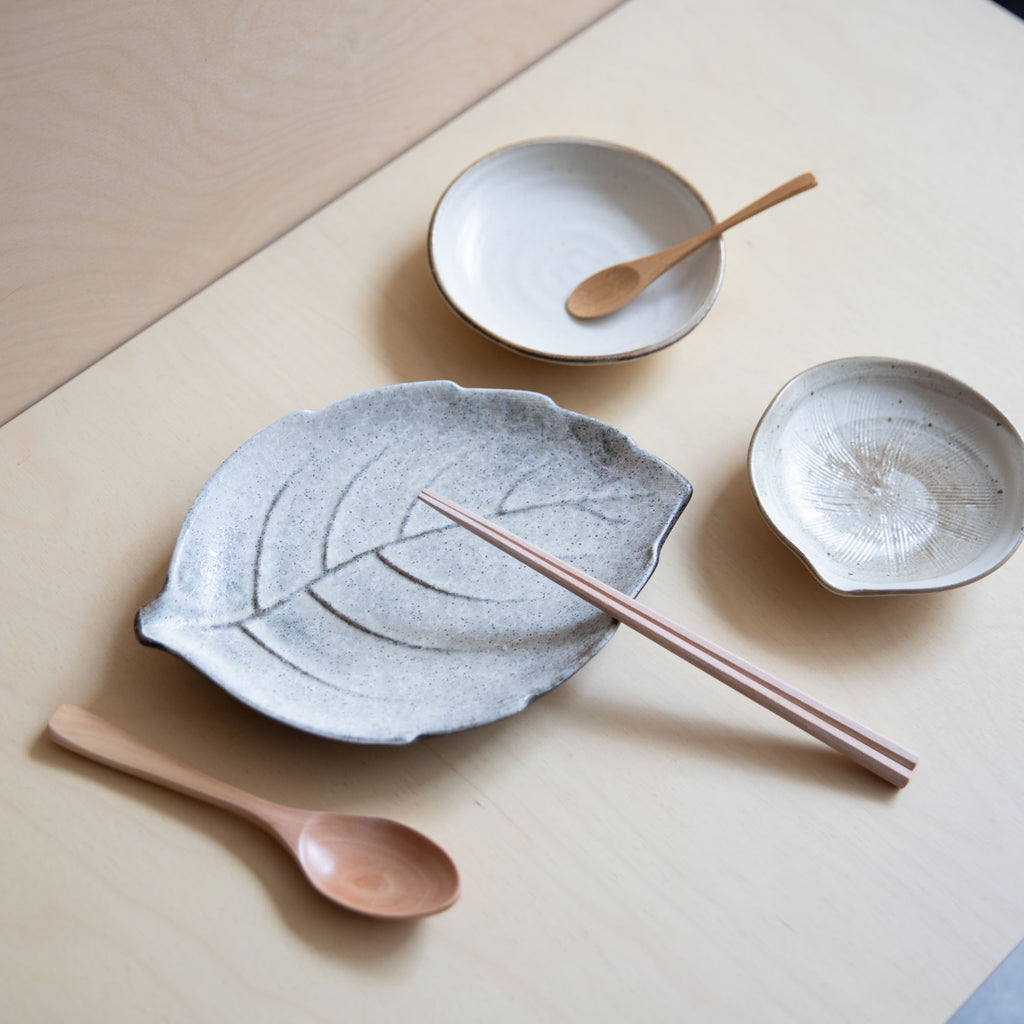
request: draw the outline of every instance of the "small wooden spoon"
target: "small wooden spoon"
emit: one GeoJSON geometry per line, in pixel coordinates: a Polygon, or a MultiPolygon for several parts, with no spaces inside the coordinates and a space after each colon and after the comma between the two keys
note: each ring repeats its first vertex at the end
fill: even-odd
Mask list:
{"type": "Polygon", "coordinates": [[[360,914],[387,919],[415,918],[437,913],[453,905],[459,896],[459,874],[449,855],[420,832],[386,819],[296,809],[264,800],[204,774],[146,746],[132,736],[79,707],[63,704],[51,717],[47,731],[53,740],[77,753],[114,768],[229,810],[267,830],[292,853],[313,887],[330,900],[360,914]]]}
{"type": "Polygon", "coordinates": [[[580,319],[591,319],[607,315],[626,305],[665,272],[705,244],[721,235],[724,231],[781,202],[815,186],[817,182],[813,174],[805,173],[780,186],[736,213],[686,241],[651,255],[611,266],[584,280],[569,297],[565,306],[571,315],[580,319]]]}

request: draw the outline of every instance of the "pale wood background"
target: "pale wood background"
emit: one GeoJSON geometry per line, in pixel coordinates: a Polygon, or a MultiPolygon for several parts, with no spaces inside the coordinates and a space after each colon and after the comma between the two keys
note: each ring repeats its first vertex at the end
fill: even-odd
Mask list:
{"type": "Polygon", "coordinates": [[[246,0],[0,0],[0,423],[6,420],[223,273],[616,5],[619,0],[433,0],[333,0],[269,4],[246,0]]]}
{"type": "Polygon", "coordinates": [[[899,599],[845,599],[823,590],[759,517],[743,472],[749,436],[777,387],[808,365],[840,356],[878,354],[926,362],[968,381],[1024,427],[1024,316],[1020,98],[1024,93],[1024,25],[989,0],[629,0],[0,429],[0,987],[3,1019],[25,1024],[225,1023],[614,1024],[943,1024],[1024,935],[1024,694],[1020,666],[1024,550],[988,578],[959,590],[899,599]],[[521,714],[490,726],[399,748],[365,748],[307,736],[246,708],[183,663],[135,642],[132,617],[163,585],[173,544],[196,491],[234,447],[282,415],[395,381],[442,378],[468,386],[528,388],[619,427],[692,480],[695,496],[669,538],[644,602],[916,750],[923,758],[910,785],[898,793],[634,633],[623,630],[581,672],[521,714]],[[805,168],[819,176],[819,188],[728,233],[725,285],[708,318],[680,344],[630,365],[585,367],[544,365],[485,342],[447,309],[431,279],[423,240],[437,196],[467,164],[500,144],[550,134],[588,135],[634,146],[680,170],[722,215],[805,168]],[[267,797],[306,806],[387,815],[421,828],[451,851],[464,875],[464,896],[452,910],[417,926],[393,928],[347,915],[312,893],[280,848],[245,822],[79,759],[41,736],[47,718],[62,701],[81,703],[181,759],[267,797]]]}

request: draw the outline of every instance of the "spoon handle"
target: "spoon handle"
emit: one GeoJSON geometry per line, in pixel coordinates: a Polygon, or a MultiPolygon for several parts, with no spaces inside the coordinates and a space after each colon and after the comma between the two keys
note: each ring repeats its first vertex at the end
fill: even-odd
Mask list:
{"type": "Polygon", "coordinates": [[[64,703],[55,711],[48,724],[48,734],[57,743],[81,755],[116,769],[233,812],[279,835],[278,820],[288,809],[284,808],[218,780],[153,749],[119,728],[80,707],[64,703]]]}
{"type": "Polygon", "coordinates": [[[816,177],[811,173],[804,173],[783,184],[735,213],[688,240],[637,261],[634,265],[648,264],[645,268],[657,277],[698,249],[730,228],[816,185],[816,177]]]}

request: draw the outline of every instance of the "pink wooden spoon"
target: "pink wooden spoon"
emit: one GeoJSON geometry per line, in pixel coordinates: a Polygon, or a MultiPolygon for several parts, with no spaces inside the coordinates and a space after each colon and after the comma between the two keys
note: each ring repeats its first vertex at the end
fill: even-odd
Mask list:
{"type": "Polygon", "coordinates": [[[459,894],[458,871],[447,853],[418,831],[386,819],[296,809],[262,799],[209,776],[152,749],[116,727],[81,708],[65,704],[51,716],[47,732],[57,743],[93,760],[233,812],[267,830],[291,852],[312,886],[331,901],[366,916],[394,919],[414,918],[441,912],[455,903],[459,894]]]}

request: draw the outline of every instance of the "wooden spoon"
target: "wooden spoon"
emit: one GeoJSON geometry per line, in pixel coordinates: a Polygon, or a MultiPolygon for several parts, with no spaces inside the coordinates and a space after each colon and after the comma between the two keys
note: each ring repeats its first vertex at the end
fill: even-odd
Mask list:
{"type": "Polygon", "coordinates": [[[637,296],[655,280],[686,257],[733,226],[787,199],[816,186],[817,182],[813,174],[805,173],[780,186],[736,213],[686,241],[651,255],[611,266],[584,280],[569,297],[565,306],[571,315],[580,319],[591,319],[607,315],[621,308],[637,296]]]}
{"type": "Polygon", "coordinates": [[[204,774],[154,750],[104,720],[74,705],[61,705],[49,720],[48,733],[55,742],[93,760],[226,809],[266,829],[292,853],[313,887],[330,900],[360,914],[389,919],[413,918],[437,913],[453,905],[459,894],[458,871],[447,853],[422,834],[402,824],[385,819],[296,809],[264,800],[204,774]]]}

